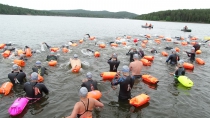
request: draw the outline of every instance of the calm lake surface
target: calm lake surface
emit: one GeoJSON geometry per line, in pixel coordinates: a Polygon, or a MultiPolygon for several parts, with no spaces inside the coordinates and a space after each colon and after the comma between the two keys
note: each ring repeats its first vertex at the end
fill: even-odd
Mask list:
{"type": "MultiPolygon", "coordinates": [[[[180,48],[180,57],[187,62],[188,58],[184,51],[191,49],[191,45],[185,46],[164,41],[159,45],[152,41],[158,34],[167,37],[184,36],[188,42],[188,36],[191,35],[198,37],[198,41],[202,42],[204,37],[210,35],[210,25],[206,24],[186,23],[168,22],[142,21],[140,20],[118,19],[90,18],[64,17],[48,16],[28,16],[6,15],[0,15],[0,43],[7,43],[10,41],[14,43],[14,47],[21,49],[26,45],[35,50],[41,50],[41,42],[46,42],[52,46],[60,46],[67,43],[71,40],[78,40],[83,38],[88,32],[91,36],[95,36],[97,40],[95,41],[88,40],[80,44],[76,47],[70,47],[71,51],[66,54],[59,52],[60,56],[57,67],[49,67],[45,60],[49,51],[34,54],[27,62],[23,70],[26,74],[28,80],[30,77],[31,69],[37,60],[41,61],[43,66],[49,69],[49,74],[44,76],[45,80],[44,83],[50,91],[49,95],[45,96],[37,103],[28,105],[24,112],[18,116],[13,118],[59,118],[70,115],[74,105],[79,100],[78,91],[81,84],[81,80],[85,78],[86,72],[93,72],[93,79],[97,79],[99,83],[98,87],[103,95],[101,99],[105,106],[103,110],[99,111],[95,110],[93,113],[94,118],[179,118],[210,118],[210,91],[209,87],[210,81],[209,70],[210,66],[209,51],[210,47],[209,44],[201,45],[202,54],[195,56],[205,60],[206,65],[199,65],[195,62],[193,63],[195,67],[194,71],[186,71],[186,75],[194,82],[194,86],[190,89],[184,87],[180,84],[174,85],[173,77],[169,73],[175,71],[175,67],[166,64],[165,61],[168,58],[161,55],[161,51],[171,52],[164,49],[167,46],[180,48]],[[131,42],[126,46],[121,46],[113,48],[108,45],[103,50],[96,46],[94,42],[107,42],[112,41],[119,36],[128,35],[134,38],[145,39],[142,35],[149,34],[153,37],[149,41],[146,48],[143,49],[146,55],[153,55],[155,58],[150,67],[143,66],[142,74],[151,74],[160,80],[157,86],[152,86],[141,81],[134,86],[132,93],[133,97],[142,93],[147,93],[150,97],[149,103],[138,108],[134,108],[128,105],[119,106],[118,101],[119,86],[117,90],[112,90],[110,86],[110,82],[105,82],[101,81],[100,73],[109,71],[109,66],[107,62],[112,53],[118,53],[118,58],[121,62],[118,71],[125,65],[129,65],[129,57],[125,55],[131,47],[137,47],[131,42]],[[70,72],[69,64],[69,60],[76,52],[83,63],[83,72],[75,74],[70,72]],[[98,58],[83,52],[88,48],[99,51],[102,55],[98,58]],[[154,29],[149,29],[141,28],[146,22],[154,25],[154,29]],[[188,33],[180,31],[186,24],[193,31],[188,33]],[[158,50],[158,54],[151,54],[150,51],[153,46],[158,50]]],[[[26,94],[21,89],[14,90],[7,96],[1,95],[0,100],[0,118],[11,118],[7,110],[16,98],[26,94]]],[[[10,80],[6,77],[11,70],[13,59],[3,59],[1,55],[0,59],[1,63],[0,80],[0,85],[10,80]]]]}

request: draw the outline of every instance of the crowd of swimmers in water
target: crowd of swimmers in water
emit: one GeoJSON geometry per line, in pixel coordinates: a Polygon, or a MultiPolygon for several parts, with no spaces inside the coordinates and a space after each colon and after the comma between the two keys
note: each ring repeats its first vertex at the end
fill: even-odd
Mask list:
{"type": "MultiPolygon", "coordinates": [[[[109,70],[111,72],[116,72],[115,78],[111,82],[111,88],[116,89],[116,85],[120,84],[120,89],[118,97],[118,102],[124,103],[131,99],[131,90],[133,87],[135,80],[141,79],[141,72],[143,64],[139,59],[145,56],[144,51],[140,48],[132,48],[125,54],[130,56],[130,65],[123,65],[119,71],[117,67],[121,64],[117,54],[113,53],[107,61],[110,67],[109,70]]],[[[12,65],[12,71],[8,75],[9,79],[15,87],[15,85],[23,84],[23,90],[25,91],[26,95],[25,95],[29,100],[33,102],[39,100],[43,95],[43,93],[48,94],[49,92],[46,86],[42,83],[38,82],[39,75],[44,77],[44,74],[48,75],[48,70],[44,67],[42,67],[42,63],[40,61],[36,61],[35,65],[32,69],[32,73],[30,77],[30,81],[27,82],[26,75],[21,68],[21,67],[16,64],[12,65]]],[[[92,78],[93,76],[91,72],[86,73],[86,79],[82,80],[81,87],[79,91],[79,95],[80,99],[74,106],[72,113],[66,118],[76,118],[74,117],[83,118],[92,118],[92,111],[97,107],[101,108],[105,106],[102,101],[91,98],[87,98],[87,93],[94,90],[98,90],[97,81],[92,78]]],[[[165,62],[173,65],[177,65],[177,68],[175,72],[170,74],[177,77],[181,75],[185,75],[185,70],[183,67],[183,60],[181,60],[175,49],[170,47],[167,47],[164,49],[171,50],[171,54],[168,57],[165,62]]],[[[185,51],[191,62],[195,62],[195,52],[200,49],[200,45],[196,42],[192,47],[190,52],[185,51]]],[[[46,61],[55,60],[59,59],[59,55],[55,55],[53,51],[47,56],[46,61]]],[[[16,48],[12,47],[11,43],[7,43],[3,50],[3,51],[8,50],[12,51],[16,48]]],[[[151,53],[156,53],[158,52],[155,48],[151,48],[151,53]]],[[[26,60],[24,54],[20,55],[20,59],[26,60]]],[[[48,44],[44,42],[47,48],[52,48],[48,44]]],[[[63,45],[62,47],[69,48],[69,45],[63,45]]],[[[74,58],[77,59],[78,55],[74,54],[74,58]]],[[[88,48],[87,51],[95,52],[89,49],[88,48]]],[[[30,47],[26,46],[25,45],[25,49],[30,47]]],[[[73,43],[73,40],[68,43],[73,43]]],[[[36,50],[31,52],[36,53],[36,50]]]]}

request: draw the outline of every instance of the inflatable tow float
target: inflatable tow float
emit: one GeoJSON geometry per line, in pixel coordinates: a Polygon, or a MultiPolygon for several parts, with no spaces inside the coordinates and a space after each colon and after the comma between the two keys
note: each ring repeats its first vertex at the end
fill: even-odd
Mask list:
{"type": "Polygon", "coordinates": [[[141,106],[147,103],[148,101],[149,103],[150,97],[148,95],[144,94],[141,94],[137,96],[131,99],[130,99],[129,103],[134,106],[137,107],[141,106]]]}

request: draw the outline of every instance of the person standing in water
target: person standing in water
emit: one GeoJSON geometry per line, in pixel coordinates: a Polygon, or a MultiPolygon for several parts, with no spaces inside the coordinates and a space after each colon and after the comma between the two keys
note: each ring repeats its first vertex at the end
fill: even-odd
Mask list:
{"type": "Polygon", "coordinates": [[[111,58],[109,59],[107,63],[110,65],[110,72],[117,72],[117,69],[120,63],[120,62],[117,58],[117,54],[113,53],[115,54],[112,54],[111,58]]]}
{"type": "Polygon", "coordinates": [[[130,62],[131,62],[135,61],[133,60],[133,56],[134,54],[138,54],[137,50],[135,49],[137,48],[131,48],[127,54],[126,52],[126,55],[130,55],[130,62]],[[133,50],[132,52],[130,51],[133,50]]]}
{"type": "Polygon", "coordinates": [[[86,87],[81,87],[79,91],[79,93],[80,101],[75,104],[72,112],[70,116],[64,117],[67,118],[90,118],[94,117],[92,116],[92,112],[94,108],[99,107],[103,108],[104,106],[104,104],[93,98],[87,98],[88,91],[86,87]]]}
{"type": "Polygon", "coordinates": [[[134,54],[133,58],[134,60],[134,61],[130,63],[129,68],[132,74],[132,78],[134,79],[141,78],[141,72],[143,65],[143,63],[137,59],[139,59],[139,58],[138,54],[134,54]]]}
{"type": "Polygon", "coordinates": [[[90,72],[89,71],[86,75],[86,79],[83,79],[82,83],[83,82],[81,86],[82,87],[86,87],[88,90],[88,92],[95,90],[98,90],[97,85],[97,81],[92,79],[92,73],[90,72]]]}

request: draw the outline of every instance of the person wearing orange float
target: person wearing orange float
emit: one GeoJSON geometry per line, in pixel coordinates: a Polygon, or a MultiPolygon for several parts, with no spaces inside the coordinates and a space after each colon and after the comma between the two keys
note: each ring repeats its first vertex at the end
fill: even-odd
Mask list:
{"type": "Polygon", "coordinates": [[[70,58],[70,64],[72,68],[71,71],[74,72],[80,72],[82,70],[81,65],[82,67],[80,59],[78,59],[78,55],[76,54],[74,54],[73,58],[70,58]]]}
{"type": "Polygon", "coordinates": [[[117,58],[117,54],[113,53],[115,54],[112,54],[112,56],[108,61],[107,63],[110,65],[110,72],[117,72],[117,69],[120,63],[120,62],[117,58]]]}
{"type": "Polygon", "coordinates": [[[183,66],[184,61],[183,60],[179,60],[178,63],[178,65],[177,65],[175,73],[171,73],[169,74],[174,75],[174,78],[177,83],[178,81],[178,77],[181,75],[185,75],[185,70],[183,66]]]}
{"type": "Polygon", "coordinates": [[[75,104],[72,112],[70,116],[64,117],[67,118],[90,118],[94,117],[92,116],[92,112],[94,108],[99,108],[97,107],[103,108],[104,106],[104,104],[93,98],[87,98],[88,91],[86,87],[81,87],[79,91],[79,93],[80,101],[75,104]]]}
{"type": "MultiPolygon", "coordinates": [[[[120,84],[120,89],[118,99],[118,101],[122,103],[122,102],[124,103],[128,102],[129,99],[131,99],[131,90],[133,87],[134,83],[134,79],[132,79],[129,73],[130,71],[128,66],[124,65],[122,68],[121,73],[122,71],[122,76],[117,79],[116,77],[115,80],[114,79],[111,83],[112,86],[115,86],[119,84],[120,84]]],[[[115,87],[111,87],[113,88],[115,87]]]]}
{"type": "Polygon", "coordinates": [[[137,59],[139,59],[139,58],[138,54],[134,54],[133,58],[134,60],[134,61],[130,63],[129,68],[132,74],[132,78],[135,79],[141,78],[141,72],[143,65],[143,63],[137,59]]]}
{"type": "Polygon", "coordinates": [[[88,92],[95,90],[98,90],[97,85],[97,81],[92,79],[92,73],[90,72],[89,71],[86,75],[86,79],[83,79],[82,82],[83,82],[81,86],[82,87],[86,87],[88,90],[88,92]]]}
{"type": "Polygon", "coordinates": [[[54,53],[55,52],[51,51],[49,56],[48,54],[47,57],[46,61],[50,61],[53,60],[57,61],[58,60],[58,56],[54,55],[54,53]]]}
{"type": "Polygon", "coordinates": [[[178,54],[176,54],[176,50],[174,49],[172,49],[172,53],[168,58],[166,61],[168,64],[169,60],[171,65],[176,65],[178,63],[176,62],[180,60],[180,59],[178,54]]]}
{"type": "Polygon", "coordinates": [[[40,61],[36,61],[35,65],[32,69],[33,72],[37,72],[39,75],[44,76],[44,74],[48,75],[47,69],[46,68],[41,66],[41,62],[40,61]]]}
{"type": "Polygon", "coordinates": [[[195,48],[193,47],[191,48],[191,52],[184,51],[186,52],[188,57],[190,57],[190,61],[193,63],[195,60],[195,48]]]}
{"type": "Polygon", "coordinates": [[[20,67],[16,64],[15,63],[12,67],[12,72],[8,74],[8,77],[13,84],[14,86],[18,84],[22,84],[26,82],[26,74],[23,72],[22,72],[20,67]]]}

